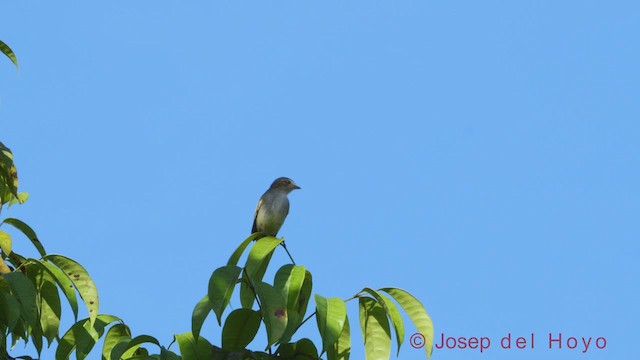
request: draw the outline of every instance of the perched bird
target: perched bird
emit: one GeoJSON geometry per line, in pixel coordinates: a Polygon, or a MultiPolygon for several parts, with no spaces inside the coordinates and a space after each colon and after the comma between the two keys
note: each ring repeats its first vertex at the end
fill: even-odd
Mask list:
{"type": "Polygon", "coordinates": [[[262,196],[259,201],[255,211],[252,233],[259,232],[266,236],[276,236],[287,216],[289,211],[289,201],[287,195],[292,191],[296,189],[300,189],[293,180],[285,177],[280,177],[275,180],[267,191],[262,196]]]}

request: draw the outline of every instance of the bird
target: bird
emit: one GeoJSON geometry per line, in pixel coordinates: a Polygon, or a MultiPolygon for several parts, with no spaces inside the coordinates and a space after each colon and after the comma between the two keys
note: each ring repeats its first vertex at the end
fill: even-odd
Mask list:
{"type": "Polygon", "coordinates": [[[272,182],[270,187],[262,196],[259,201],[255,210],[254,220],[252,228],[252,233],[259,232],[266,236],[276,236],[287,216],[289,211],[289,204],[288,195],[292,190],[301,189],[294,181],[286,177],[280,177],[272,182]]]}
{"type": "MultiPolygon", "coordinates": [[[[289,212],[289,202],[288,195],[292,190],[301,189],[294,181],[286,177],[280,177],[275,179],[268,190],[260,198],[255,211],[254,220],[252,228],[252,233],[258,232],[265,236],[271,236],[275,237],[283,224],[289,212]]],[[[295,264],[283,241],[281,244],[293,262],[295,264]]]]}

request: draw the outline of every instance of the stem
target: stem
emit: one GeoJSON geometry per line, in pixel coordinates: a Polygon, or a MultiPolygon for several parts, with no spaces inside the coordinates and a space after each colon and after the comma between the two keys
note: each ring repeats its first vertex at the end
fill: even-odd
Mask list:
{"type": "Polygon", "coordinates": [[[346,302],[356,299],[360,297],[359,295],[362,294],[362,291],[359,292],[350,298],[349,298],[345,300],[343,301],[346,302]]]}
{"type": "MultiPolygon", "coordinates": [[[[22,268],[31,263],[31,259],[25,259],[25,261],[21,261],[20,264],[12,271],[18,271],[22,268]]],[[[41,258],[40,260],[42,260],[41,258]]]]}
{"type": "MultiPolygon", "coordinates": [[[[169,350],[172,345],[176,342],[176,338],[174,335],[172,342],[167,346],[167,350],[169,350]]],[[[196,340],[197,342],[197,339],[196,340]]]]}
{"type": "Polygon", "coordinates": [[[243,271],[243,275],[246,279],[247,283],[247,285],[254,295],[255,300],[258,305],[259,309],[262,310],[262,308],[261,304],[251,280],[246,270],[246,268],[243,268],[242,273],[243,271]]]}
{"type": "MultiPolygon", "coordinates": [[[[312,317],[317,314],[317,311],[315,311],[311,314],[300,323],[296,328],[294,332],[294,333],[306,322],[312,317]]],[[[360,297],[358,296],[363,292],[359,292],[350,298],[343,300],[345,303],[360,297]]]]}
{"type": "Polygon", "coordinates": [[[298,329],[306,322],[312,317],[315,315],[316,315],[317,311],[315,311],[311,314],[298,325],[293,333],[297,332],[298,329]]]}
{"type": "Polygon", "coordinates": [[[280,244],[284,249],[292,262],[292,263],[295,267],[296,264],[294,260],[288,250],[285,244],[284,239],[283,240],[280,244]]]}

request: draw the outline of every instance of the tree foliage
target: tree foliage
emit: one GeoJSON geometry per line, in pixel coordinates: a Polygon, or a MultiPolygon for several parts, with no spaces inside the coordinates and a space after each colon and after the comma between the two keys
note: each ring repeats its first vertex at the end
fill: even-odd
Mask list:
{"type": "MultiPolygon", "coordinates": [[[[69,257],[48,253],[32,228],[20,220],[13,218],[0,218],[0,336],[0,359],[15,359],[9,354],[17,343],[31,341],[39,355],[46,341],[48,347],[55,346],[55,360],[69,359],[74,352],[78,360],[84,360],[102,338],[102,360],[138,359],[187,360],[281,359],[290,360],[317,359],[348,360],[350,356],[352,333],[347,311],[348,302],[358,299],[360,329],[363,336],[366,360],[390,359],[393,333],[398,355],[403,344],[405,329],[400,307],[425,339],[426,358],[431,354],[433,335],[432,322],[421,302],[405,290],[389,287],[376,290],[366,287],[347,300],[312,293],[313,283],[311,272],[303,265],[285,264],[280,267],[271,281],[264,278],[273,254],[284,239],[252,234],[237,247],[226,264],[213,271],[205,295],[195,306],[192,316],[192,332],[173,335],[179,349],[174,352],[150,335],[135,335],[120,317],[100,313],[97,287],[83,266],[69,257]],[[223,332],[219,347],[199,335],[211,312],[223,332]],[[27,257],[16,252],[11,234],[4,229],[13,227],[36,249],[37,257],[27,257]],[[299,329],[314,316],[322,342],[316,345],[309,339],[296,337],[299,329]],[[69,303],[75,323],[62,334],[60,330],[63,302],[69,303]],[[253,342],[261,326],[266,330],[265,351],[253,351],[246,348],[253,342]],[[241,307],[230,312],[226,311],[235,294],[241,307]],[[86,309],[87,317],[79,320],[80,303],[86,309]],[[237,265],[247,252],[244,266],[237,265]],[[309,302],[313,296],[315,306],[309,310],[309,302]]],[[[18,191],[18,176],[11,150],[0,142],[0,213],[15,204],[23,204],[29,195],[18,191]]],[[[17,65],[17,61],[10,48],[0,41],[0,50],[17,65]]]]}

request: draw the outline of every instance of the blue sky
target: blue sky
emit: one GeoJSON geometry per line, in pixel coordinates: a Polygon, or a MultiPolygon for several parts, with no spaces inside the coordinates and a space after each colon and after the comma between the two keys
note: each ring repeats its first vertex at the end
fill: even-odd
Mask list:
{"type": "MultiPolygon", "coordinates": [[[[48,252],[64,254],[84,264],[98,285],[102,312],[122,317],[136,334],[151,334],[167,346],[173,334],[189,331],[192,308],[205,293],[210,275],[249,233],[256,201],[276,176],[290,176],[303,188],[291,194],[291,212],[281,232],[296,260],[314,273],[314,293],[347,299],[363,287],[399,286],[421,298],[433,319],[437,336],[488,336],[494,343],[483,355],[476,350],[434,350],[434,359],[624,359],[637,351],[640,191],[639,6],[633,1],[531,1],[435,2],[431,1],[205,2],[113,1],[103,5],[78,1],[37,3],[14,2],[1,3],[0,38],[14,48],[21,64],[18,73],[6,59],[0,62],[0,117],[4,131],[0,140],[14,151],[23,189],[32,195],[27,204],[4,214],[22,218],[36,229],[48,252]],[[546,348],[548,333],[607,339],[607,348],[587,351],[546,348]],[[535,350],[501,350],[497,343],[503,335],[523,336],[536,333],[535,350]]],[[[354,304],[350,304],[354,360],[364,357],[354,304]]],[[[212,318],[205,324],[204,336],[219,345],[220,330],[212,318]]],[[[404,344],[400,359],[422,359],[425,354],[404,344]]],[[[309,322],[302,334],[317,339],[315,324],[309,322]]],[[[26,242],[13,241],[16,252],[29,253],[26,242]]],[[[273,265],[285,263],[286,254],[277,253],[273,265]]],[[[262,348],[263,338],[252,347],[262,348]]]]}

